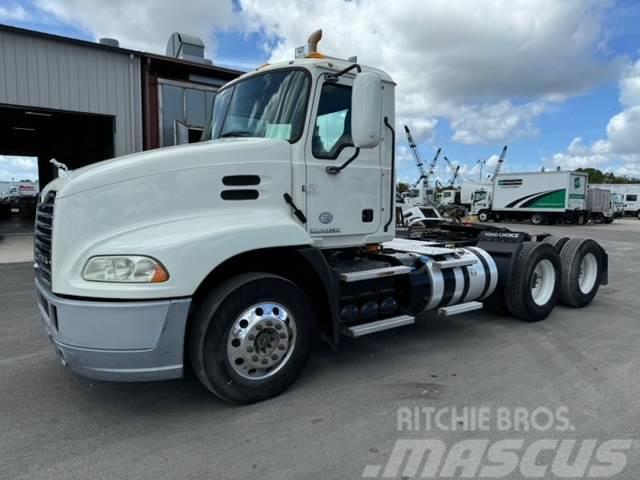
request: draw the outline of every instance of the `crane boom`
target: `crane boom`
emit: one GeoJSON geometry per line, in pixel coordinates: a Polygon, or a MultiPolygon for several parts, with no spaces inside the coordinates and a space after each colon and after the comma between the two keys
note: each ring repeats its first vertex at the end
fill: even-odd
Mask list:
{"type": "Polygon", "coordinates": [[[409,146],[412,151],[420,176],[414,184],[413,187],[415,188],[421,182],[423,182],[424,186],[428,186],[429,178],[433,175],[437,159],[441,151],[441,147],[437,150],[436,154],[429,167],[429,171],[425,170],[424,163],[423,163],[418,151],[417,146],[411,134],[409,127],[406,124],[404,127],[407,135],[409,146]]]}
{"type": "Polygon", "coordinates": [[[412,136],[408,126],[406,124],[404,127],[406,132],[409,145],[414,157],[419,173],[419,177],[413,185],[414,189],[421,181],[428,181],[428,175],[425,170],[424,165],[417,149],[417,146],[412,136]]]}
{"type": "Polygon", "coordinates": [[[428,175],[431,176],[434,174],[436,163],[441,152],[441,148],[438,148],[434,157],[429,167],[429,170],[428,175]]]}
{"type": "Polygon", "coordinates": [[[501,153],[496,166],[492,179],[496,179],[495,178],[499,173],[501,169],[505,159],[507,150],[507,145],[505,145],[501,153]]]}
{"type": "Polygon", "coordinates": [[[447,184],[447,187],[453,186],[459,175],[460,165],[454,166],[447,156],[444,156],[444,160],[445,160],[449,167],[453,172],[453,176],[452,177],[447,184]]]}

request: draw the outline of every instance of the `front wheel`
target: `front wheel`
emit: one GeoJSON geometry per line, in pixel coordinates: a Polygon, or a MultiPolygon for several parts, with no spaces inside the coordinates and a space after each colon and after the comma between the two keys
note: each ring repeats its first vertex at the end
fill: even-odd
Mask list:
{"type": "Polygon", "coordinates": [[[489,213],[487,210],[483,210],[478,213],[478,218],[480,222],[485,222],[489,221],[490,217],[489,213]]]}
{"type": "Polygon", "coordinates": [[[228,281],[210,293],[196,312],[190,332],[190,357],[197,376],[206,387],[220,398],[231,403],[246,404],[271,398],[286,390],[297,378],[303,369],[310,355],[314,321],[313,312],[306,295],[294,284],[285,278],[265,273],[251,273],[240,275],[228,281]]]}

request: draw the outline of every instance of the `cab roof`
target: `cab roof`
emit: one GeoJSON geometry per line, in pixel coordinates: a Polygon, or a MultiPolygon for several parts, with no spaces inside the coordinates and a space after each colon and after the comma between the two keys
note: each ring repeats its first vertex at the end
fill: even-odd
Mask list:
{"type": "MultiPolygon", "coordinates": [[[[255,74],[285,68],[298,67],[307,69],[312,72],[316,69],[326,71],[336,72],[344,69],[357,62],[325,56],[321,58],[300,58],[287,61],[278,62],[271,64],[266,64],[250,72],[246,73],[229,83],[235,83],[255,74]]],[[[391,83],[395,85],[395,83],[390,75],[384,71],[379,69],[360,64],[361,68],[363,72],[370,72],[378,74],[383,82],[391,83]]],[[[344,74],[347,76],[355,76],[355,71],[344,74]]]]}

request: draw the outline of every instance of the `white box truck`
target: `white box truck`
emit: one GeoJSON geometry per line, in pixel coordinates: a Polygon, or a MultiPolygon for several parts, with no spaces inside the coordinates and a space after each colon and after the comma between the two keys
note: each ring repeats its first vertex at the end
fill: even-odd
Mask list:
{"type": "Polygon", "coordinates": [[[525,220],[529,220],[534,224],[542,224],[562,222],[584,224],[589,220],[586,195],[588,174],[570,171],[554,171],[552,172],[538,172],[506,173],[497,175],[489,192],[476,191],[472,212],[478,215],[480,221],[525,220]]]}
{"type": "Polygon", "coordinates": [[[200,143],[143,152],[65,172],[45,187],[39,198],[35,235],[37,302],[46,330],[63,364],[82,375],[103,380],[136,381],[180,378],[188,363],[207,390],[232,403],[250,403],[275,396],[287,389],[304,369],[316,336],[337,348],[343,336],[355,337],[412,324],[422,311],[431,311],[447,316],[482,308],[485,299],[513,316],[530,322],[547,318],[558,301],[577,308],[587,306],[607,279],[607,253],[593,240],[528,235],[485,226],[485,230],[457,225],[450,235],[481,234],[463,245],[445,236],[441,242],[395,238],[395,83],[386,72],[349,61],[324,56],[315,49],[320,33],[310,36],[308,56],[259,68],[223,86],[215,96],[210,123],[200,143]]]}

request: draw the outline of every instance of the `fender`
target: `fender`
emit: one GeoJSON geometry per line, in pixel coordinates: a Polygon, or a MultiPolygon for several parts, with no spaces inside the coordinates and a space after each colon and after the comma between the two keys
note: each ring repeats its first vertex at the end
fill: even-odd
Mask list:
{"type": "Polygon", "coordinates": [[[72,267],[70,274],[57,280],[68,282],[62,288],[66,295],[102,298],[138,299],[187,297],[192,295],[208,274],[224,261],[245,252],[267,248],[312,245],[312,240],[299,222],[283,212],[290,210],[283,201],[283,208],[254,208],[244,211],[234,210],[225,212],[220,210],[210,214],[177,219],[168,219],[160,223],[144,226],[120,233],[92,246],[81,253],[72,267]],[[171,277],[164,284],[119,284],[84,281],[81,276],[86,261],[92,256],[126,254],[147,255],[157,259],[165,266],[171,277]]]}

